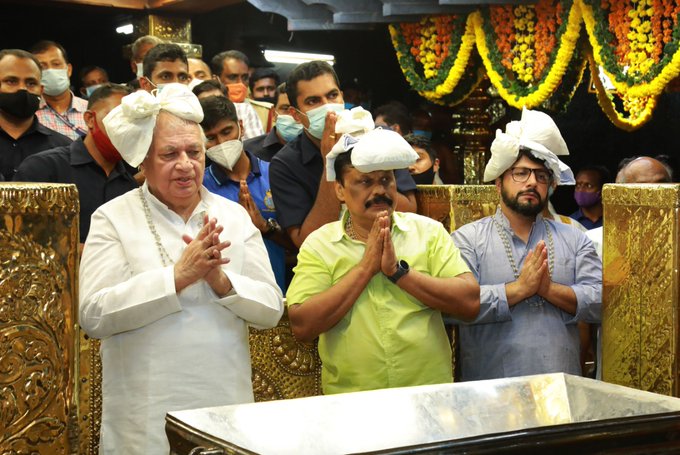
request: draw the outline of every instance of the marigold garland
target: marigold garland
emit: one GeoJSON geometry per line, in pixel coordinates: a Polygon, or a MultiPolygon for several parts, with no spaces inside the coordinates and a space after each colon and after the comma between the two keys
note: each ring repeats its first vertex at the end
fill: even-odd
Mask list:
{"type": "Polygon", "coordinates": [[[581,82],[588,62],[585,51],[586,40],[581,36],[573,54],[572,59],[558,86],[553,93],[545,102],[541,104],[541,108],[555,112],[565,112],[581,82]]]}
{"type": "Polygon", "coordinates": [[[462,77],[465,73],[475,41],[475,37],[472,20],[468,17],[465,24],[465,31],[461,38],[460,46],[453,65],[450,69],[446,79],[432,91],[420,91],[420,95],[430,100],[437,99],[441,97],[452,93],[462,77]]]}
{"type": "Polygon", "coordinates": [[[481,62],[479,55],[474,51],[471,55],[466,68],[458,83],[452,91],[452,92],[439,98],[430,98],[429,100],[436,104],[450,107],[454,107],[466,99],[479,85],[483,81],[485,74],[484,68],[481,62]]]}
{"type": "Polygon", "coordinates": [[[467,64],[472,46],[472,29],[468,30],[466,16],[448,16],[426,17],[417,23],[390,24],[389,29],[391,38],[403,73],[412,88],[420,92],[426,93],[433,97],[443,96],[451,92],[460,78],[460,74],[467,64]]]}
{"type": "Polygon", "coordinates": [[[582,77],[587,59],[575,50],[582,20],[593,52],[589,59],[592,68],[601,68],[612,81],[619,95],[607,93],[598,77],[594,78],[600,105],[612,122],[626,130],[636,129],[649,120],[658,96],[669,82],[680,75],[680,0],[540,0],[534,5],[501,5],[481,8],[465,17],[461,15],[425,17],[419,23],[391,24],[389,30],[399,63],[408,82],[420,95],[433,102],[450,106],[463,100],[480,81],[479,65],[471,55],[475,44],[491,83],[508,104],[517,108],[543,106],[557,109],[566,107],[582,77]],[[619,113],[612,99],[618,97],[626,113],[619,113]]]}
{"type": "MultiPolygon", "coordinates": [[[[533,35],[535,13],[528,14],[529,19],[515,23],[515,31],[516,37],[518,28],[522,33],[517,37],[516,41],[522,38],[519,48],[512,48],[520,51],[513,60],[513,70],[510,74],[504,69],[500,49],[493,45],[497,40],[494,27],[490,22],[491,14],[495,7],[484,8],[471,14],[474,20],[477,46],[491,83],[498,90],[501,97],[510,105],[519,109],[523,107],[533,108],[547,100],[559,84],[569,64],[580,33],[580,10],[569,1],[561,1],[560,16],[567,18],[559,21],[559,27],[556,33],[556,42],[560,45],[551,52],[547,64],[543,62],[544,71],[538,79],[529,65],[535,63],[533,49],[535,42],[533,35]],[[515,65],[516,60],[526,60],[525,66],[515,65]],[[530,30],[532,37],[528,43],[526,38],[530,30]]],[[[524,15],[528,9],[534,9],[529,6],[515,6],[515,14],[524,15]]]]}
{"type": "Polygon", "coordinates": [[[680,74],[680,27],[678,23],[680,12],[680,2],[676,0],[666,0],[665,3],[652,0],[609,0],[605,2],[597,2],[593,0],[574,0],[582,12],[595,61],[612,81],[618,92],[633,98],[654,97],[658,96],[669,82],[680,74]],[[627,26],[621,23],[624,12],[629,21],[625,39],[621,38],[627,26]],[[654,24],[657,19],[649,19],[663,15],[659,23],[654,24]]]}
{"type": "Polygon", "coordinates": [[[588,55],[589,65],[593,82],[595,86],[598,103],[607,117],[615,126],[628,132],[637,130],[651,119],[656,102],[657,96],[646,96],[638,97],[627,94],[620,95],[624,108],[628,112],[628,116],[623,115],[617,111],[613,99],[616,95],[608,92],[604,86],[598,75],[598,66],[592,53],[588,55]]]}

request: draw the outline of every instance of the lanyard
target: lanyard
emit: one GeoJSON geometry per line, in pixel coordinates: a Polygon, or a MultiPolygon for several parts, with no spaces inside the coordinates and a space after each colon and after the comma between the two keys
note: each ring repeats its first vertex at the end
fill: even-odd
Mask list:
{"type": "Polygon", "coordinates": [[[46,104],[49,109],[66,125],[82,138],[84,138],[88,133],[82,129],[74,125],[67,117],[60,114],[48,104],[46,104]]]}

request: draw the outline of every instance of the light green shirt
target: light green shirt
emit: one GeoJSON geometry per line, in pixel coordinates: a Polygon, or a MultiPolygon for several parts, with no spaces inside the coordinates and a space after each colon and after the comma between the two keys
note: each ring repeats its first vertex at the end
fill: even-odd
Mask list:
{"type": "MultiPolygon", "coordinates": [[[[340,393],[383,388],[452,382],[451,346],[444,327],[441,313],[423,304],[391,282],[381,273],[377,273],[370,281],[348,313],[330,330],[320,335],[318,348],[322,363],[322,387],[325,394],[340,393]]],[[[349,238],[344,231],[345,215],[341,221],[330,223],[311,233],[300,249],[295,275],[287,293],[287,305],[301,304],[339,282],[363,257],[365,244],[349,238]]],[[[409,263],[411,269],[436,277],[453,277],[469,271],[458,250],[440,222],[416,214],[395,212],[393,217],[392,238],[397,257],[409,263]]]]}

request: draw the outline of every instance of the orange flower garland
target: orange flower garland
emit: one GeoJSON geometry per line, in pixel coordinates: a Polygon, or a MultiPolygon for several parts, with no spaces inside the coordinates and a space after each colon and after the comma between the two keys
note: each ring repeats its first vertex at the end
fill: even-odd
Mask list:
{"type": "Polygon", "coordinates": [[[572,57],[580,32],[581,23],[585,23],[588,38],[593,51],[592,67],[597,74],[600,67],[612,81],[618,94],[609,94],[595,77],[599,104],[610,119],[619,127],[630,130],[639,127],[650,118],[658,96],[673,78],[680,76],[680,0],[540,0],[534,5],[498,5],[480,8],[468,16],[440,16],[423,18],[419,23],[390,25],[390,31],[400,65],[407,80],[420,95],[431,101],[449,105],[462,99],[473,79],[468,64],[475,43],[490,81],[509,105],[516,107],[536,107],[553,96],[568,102],[570,91],[559,84],[573,85],[580,77],[583,57],[572,57]]]}
{"type": "Polygon", "coordinates": [[[562,10],[562,5],[558,2],[554,4],[552,2],[539,2],[535,5],[536,19],[536,30],[535,37],[536,43],[542,43],[536,46],[536,59],[534,65],[534,80],[540,79],[540,76],[549,62],[551,55],[557,44],[556,32],[562,22],[561,14],[562,10]]]}
{"type": "Polygon", "coordinates": [[[513,28],[514,9],[512,5],[501,5],[490,9],[490,18],[495,33],[498,38],[496,41],[498,50],[502,57],[501,62],[506,69],[511,70],[513,61],[512,58],[512,44],[515,40],[514,27],[513,28]]]}

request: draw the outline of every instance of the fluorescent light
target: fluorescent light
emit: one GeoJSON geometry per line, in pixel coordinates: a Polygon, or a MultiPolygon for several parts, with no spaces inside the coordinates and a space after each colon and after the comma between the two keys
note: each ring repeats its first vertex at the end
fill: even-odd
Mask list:
{"type": "Polygon", "coordinates": [[[265,50],[264,55],[265,59],[270,62],[285,63],[299,64],[311,61],[318,60],[324,61],[332,65],[335,63],[335,59],[334,55],[296,52],[281,51],[275,50],[265,50]]]}
{"type": "Polygon", "coordinates": [[[131,24],[126,24],[116,28],[116,32],[120,34],[124,34],[128,35],[133,33],[133,25],[131,24]]]}

